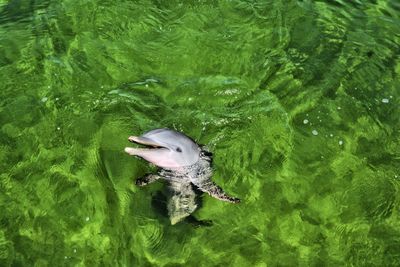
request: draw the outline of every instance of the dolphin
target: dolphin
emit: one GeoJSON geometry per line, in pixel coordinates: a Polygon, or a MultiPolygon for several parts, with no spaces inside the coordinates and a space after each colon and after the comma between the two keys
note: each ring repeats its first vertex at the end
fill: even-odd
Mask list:
{"type": "Polygon", "coordinates": [[[143,177],[136,180],[136,185],[140,186],[144,186],[161,179],[167,181],[169,191],[171,196],[168,201],[167,205],[168,213],[170,220],[173,225],[181,221],[195,211],[197,207],[195,188],[210,195],[210,196],[223,201],[234,203],[239,203],[240,199],[229,196],[217,185],[211,179],[213,172],[211,167],[212,159],[212,153],[182,133],[165,128],[148,131],[140,136],[131,136],[127,139],[133,143],[139,144],[145,146],[144,148],[125,147],[125,152],[133,156],[138,156],[160,168],[156,174],[148,174],[143,177]]]}

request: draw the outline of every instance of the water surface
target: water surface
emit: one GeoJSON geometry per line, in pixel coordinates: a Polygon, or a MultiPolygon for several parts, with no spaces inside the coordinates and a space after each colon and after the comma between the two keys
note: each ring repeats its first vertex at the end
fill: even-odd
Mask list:
{"type": "Polygon", "coordinates": [[[0,0],[0,266],[400,266],[400,6],[398,1],[283,1],[102,1],[0,0]],[[202,207],[193,215],[200,220],[213,220],[213,226],[196,228],[185,222],[172,226],[154,202],[163,191],[162,182],[143,188],[134,187],[134,179],[155,170],[143,161],[128,156],[123,152],[128,136],[159,127],[167,127],[184,132],[214,151],[215,181],[229,193],[244,200],[238,206],[202,196],[202,207]]]}

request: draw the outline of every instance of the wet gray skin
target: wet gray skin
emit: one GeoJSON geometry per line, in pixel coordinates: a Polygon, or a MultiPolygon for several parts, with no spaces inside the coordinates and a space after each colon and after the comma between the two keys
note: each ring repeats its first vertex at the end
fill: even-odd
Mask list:
{"type": "Polygon", "coordinates": [[[226,202],[237,203],[241,200],[237,198],[231,197],[224,193],[221,188],[211,181],[212,172],[211,163],[211,153],[206,150],[199,147],[192,139],[181,133],[168,129],[154,129],[140,136],[129,136],[128,141],[146,146],[146,148],[138,148],[126,147],[125,152],[131,155],[140,157],[152,163],[160,168],[157,174],[149,174],[135,181],[138,186],[144,186],[160,179],[167,180],[169,191],[171,195],[167,205],[171,224],[175,224],[188,216],[196,210],[197,204],[195,200],[196,196],[193,186],[215,198],[226,202]]]}

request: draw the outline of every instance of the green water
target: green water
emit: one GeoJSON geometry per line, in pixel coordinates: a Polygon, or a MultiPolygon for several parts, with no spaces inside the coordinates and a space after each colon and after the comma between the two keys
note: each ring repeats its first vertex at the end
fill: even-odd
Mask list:
{"type": "Polygon", "coordinates": [[[0,266],[367,266],[400,266],[400,4],[397,0],[253,1],[144,1],[0,0],[0,266]],[[134,179],[155,170],[145,162],[123,153],[128,136],[159,127],[167,127],[182,131],[210,148],[214,154],[214,180],[227,192],[242,199],[239,205],[222,202],[203,195],[201,208],[193,214],[198,220],[213,220],[210,227],[195,227],[186,221],[171,227],[168,218],[154,203],[166,187],[160,182],[141,188],[134,186],[134,179]]]}

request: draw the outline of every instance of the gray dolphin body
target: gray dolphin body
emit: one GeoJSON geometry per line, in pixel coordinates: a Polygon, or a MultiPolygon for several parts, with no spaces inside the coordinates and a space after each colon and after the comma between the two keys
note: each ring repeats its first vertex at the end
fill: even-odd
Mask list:
{"type": "Polygon", "coordinates": [[[212,171],[211,164],[212,160],[211,153],[206,150],[199,147],[192,139],[181,133],[168,129],[156,129],[145,133],[140,136],[131,136],[127,139],[132,142],[146,146],[148,148],[138,148],[126,147],[124,151],[131,155],[138,156],[154,164],[160,168],[157,174],[149,174],[135,181],[138,186],[144,186],[160,179],[168,180],[169,190],[171,195],[167,205],[171,224],[175,224],[194,212],[197,207],[196,196],[193,185],[203,192],[207,193],[211,196],[220,200],[235,203],[241,202],[238,198],[231,197],[224,193],[221,188],[211,181],[212,171]]]}

